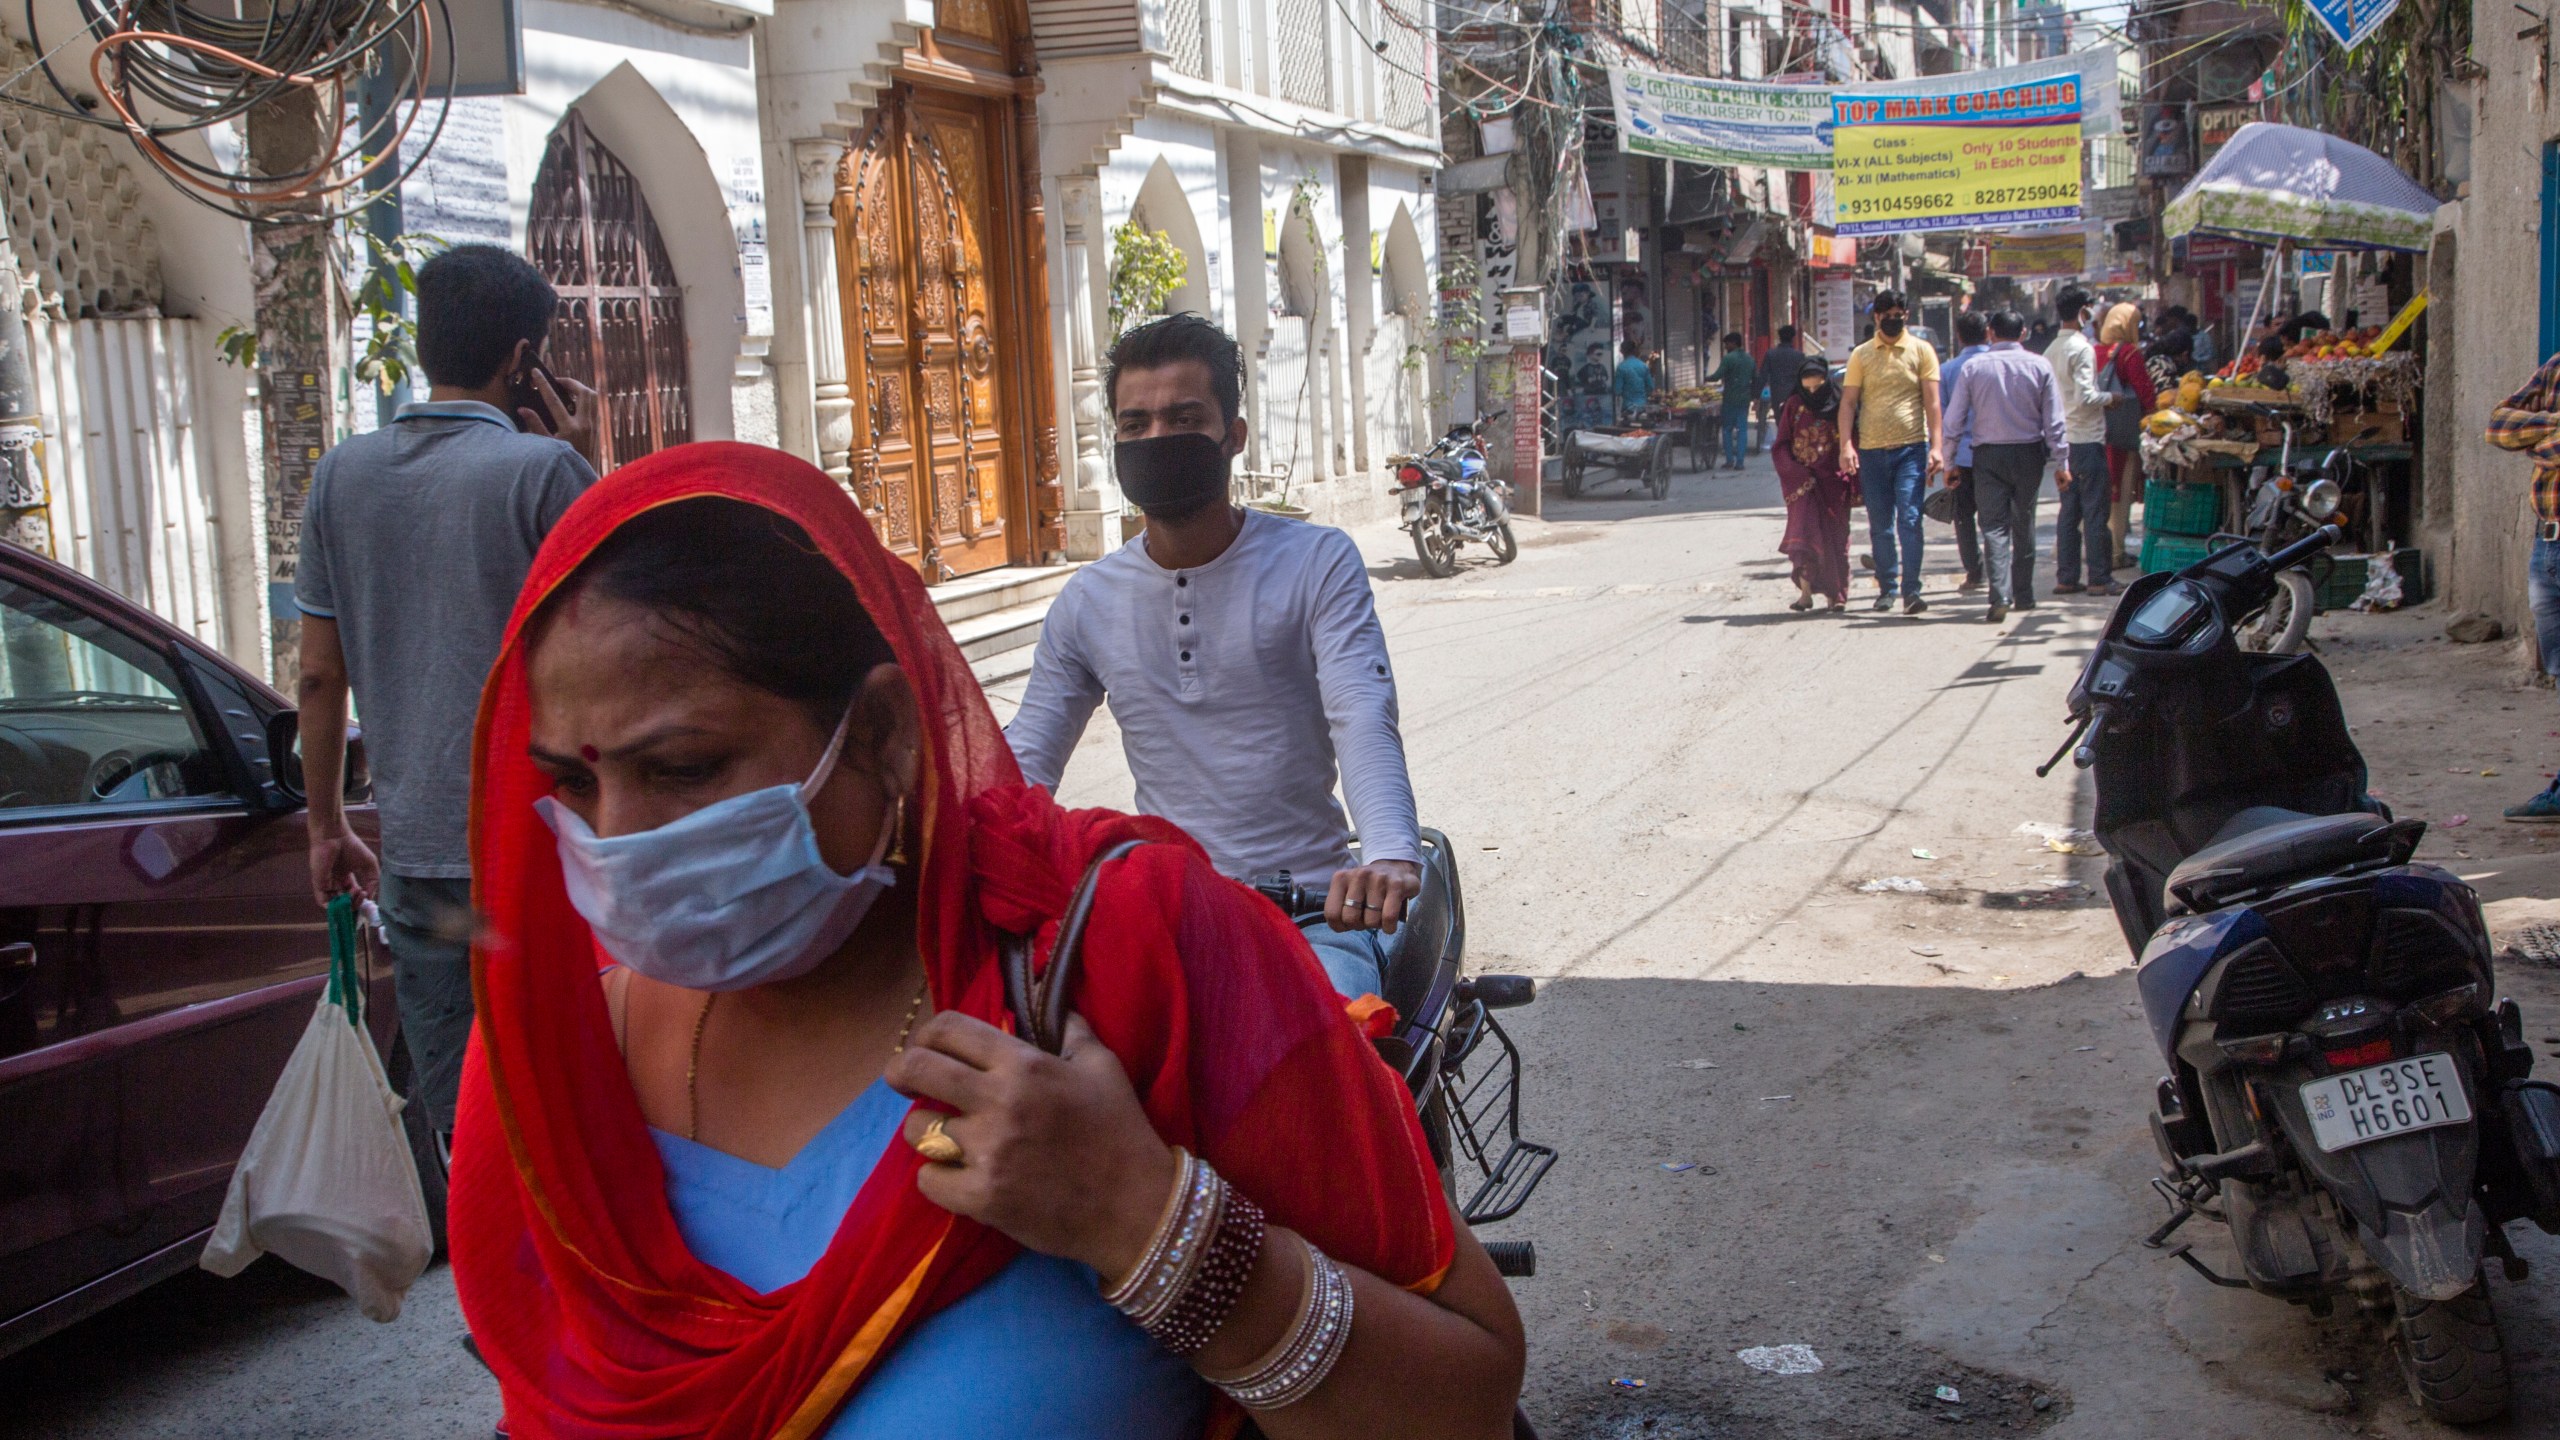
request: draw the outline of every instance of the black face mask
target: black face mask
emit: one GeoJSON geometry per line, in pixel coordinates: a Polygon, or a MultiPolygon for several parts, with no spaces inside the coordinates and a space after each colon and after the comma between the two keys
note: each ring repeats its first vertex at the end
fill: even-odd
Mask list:
{"type": "Polygon", "coordinates": [[[1877,326],[1879,333],[1888,338],[1898,337],[1905,331],[1905,318],[1899,315],[1878,319],[1877,326]]]}
{"type": "Polygon", "coordinates": [[[1220,439],[1193,431],[1156,437],[1115,442],[1113,467],[1125,497],[1151,517],[1178,521],[1228,497],[1231,462],[1220,439]]]}

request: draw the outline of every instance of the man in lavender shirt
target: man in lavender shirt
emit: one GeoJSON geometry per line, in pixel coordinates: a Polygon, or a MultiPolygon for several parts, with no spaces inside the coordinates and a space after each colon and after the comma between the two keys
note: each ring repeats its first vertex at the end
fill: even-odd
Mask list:
{"type": "Polygon", "coordinates": [[[1971,436],[1973,456],[1973,481],[1985,567],[1989,574],[1989,622],[2005,621],[2011,608],[2033,608],[2034,513],[2047,456],[2058,458],[2057,478],[2067,486],[2070,476],[2059,389],[2051,366],[2019,343],[2025,322],[2015,310],[2003,310],[1989,317],[1990,347],[1964,365],[1945,408],[1944,434],[1971,436]]]}

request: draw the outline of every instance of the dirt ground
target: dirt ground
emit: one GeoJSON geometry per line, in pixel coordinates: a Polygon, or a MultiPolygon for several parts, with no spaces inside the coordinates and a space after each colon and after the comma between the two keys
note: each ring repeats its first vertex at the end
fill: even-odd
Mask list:
{"type": "MultiPolygon", "coordinates": [[[[2056,854],[2021,824],[2086,824],[2086,780],[2031,773],[2063,737],[2061,697],[2104,616],[2104,601],[2062,597],[1994,628],[1955,584],[1948,532],[1931,526],[1927,617],[1789,614],[1774,479],[1759,459],[1742,474],[1680,475],[1665,503],[1599,493],[1523,525],[1519,561],[1425,580],[1399,531],[1361,530],[1394,655],[1423,818],[1450,833],[1465,874],[1472,967],[1538,976],[1540,999],[1507,1022],[1527,1060],[1525,1128],[1563,1156],[1525,1213],[1485,1234],[1537,1242],[1540,1273],[1515,1284],[1533,1344],[1528,1406],[1547,1436],[1861,1440],[1974,1427],[2110,1440],[2427,1435],[2370,1332],[2206,1283],[2138,1240],[2162,1218],[2144,1117],[2160,1062],[2137,1016],[2126,948],[2095,888],[2100,859],[2056,854]],[[1807,1345],[1823,1368],[1800,1376],[1754,1372],[1738,1351],[1807,1345]]],[[[230,1285],[192,1276],[0,1364],[0,1436],[485,1436],[494,1397],[462,1348],[448,1273],[432,1272],[395,1325],[370,1326],[324,1288],[263,1270],[230,1285]]],[[[2510,649],[2448,645],[2439,612],[2323,618],[2316,628],[2381,791],[2396,808],[2437,822],[2423,852],[2475,879],[2502,929],[2560,916],[2560,833],[2498,822],[2560,756],[2560,697],[2522,684],[2510,649]]],[[[2489,1435],[2560,1434],[2560,1242],[2520,1233],[2535,1276],[2497,1287],[2524,1418],[2489,1435]]],[[[1130,787],[1108,717],[1098,717],[1061,790],[1070,803],[1127,804],[1130,787]]],[[[2544,1050],[2560,1057],[2560,972],[2517,963],[2501,972],[2544,1050]]],[[[2198,1255],[2228,1267],[2228,1247],[2201,1234],[2198,1255]]]]}

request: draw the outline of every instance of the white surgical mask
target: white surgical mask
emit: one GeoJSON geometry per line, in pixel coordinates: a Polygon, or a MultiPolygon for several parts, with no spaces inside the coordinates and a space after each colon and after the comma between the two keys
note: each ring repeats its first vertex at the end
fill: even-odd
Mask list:
{"type": "Polygon", "coordinates": [[[534,805],[555,836],[569,899],[611,956],[640,975],[686,989],[730,992],[806,974],[845,942],[896,875],[881,862],[894,838],[886,822],[869,862],[849,876],[835,874],[821,853],[806,801],[828,781],[850,720],[849,710],[810,777],[803,784],[774,786],[733,796],[651,830],[606,838],[550,796],[534,805]]]}

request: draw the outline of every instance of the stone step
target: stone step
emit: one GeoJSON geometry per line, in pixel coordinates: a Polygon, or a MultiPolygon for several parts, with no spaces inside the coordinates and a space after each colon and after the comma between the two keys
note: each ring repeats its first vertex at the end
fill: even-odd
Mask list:
{"type": "Polygon", "coordinates": [[[1078,567],[1069,565],[1003,567],[930,587],[928,592],[946,624],[957,628],[963,621],[1053,598],[1078,567]]]}
{"type": "Polygon", "coordinates": [[[1044,620],[1055,596],[1043,595],[1032,601],[974,615],[949,625],[953,638],[964,655],[980,673],[982,681],[991,678],[983,664],[1001,657],[1013,657],[1022,669],[1027,669],[1044,620]]]}

